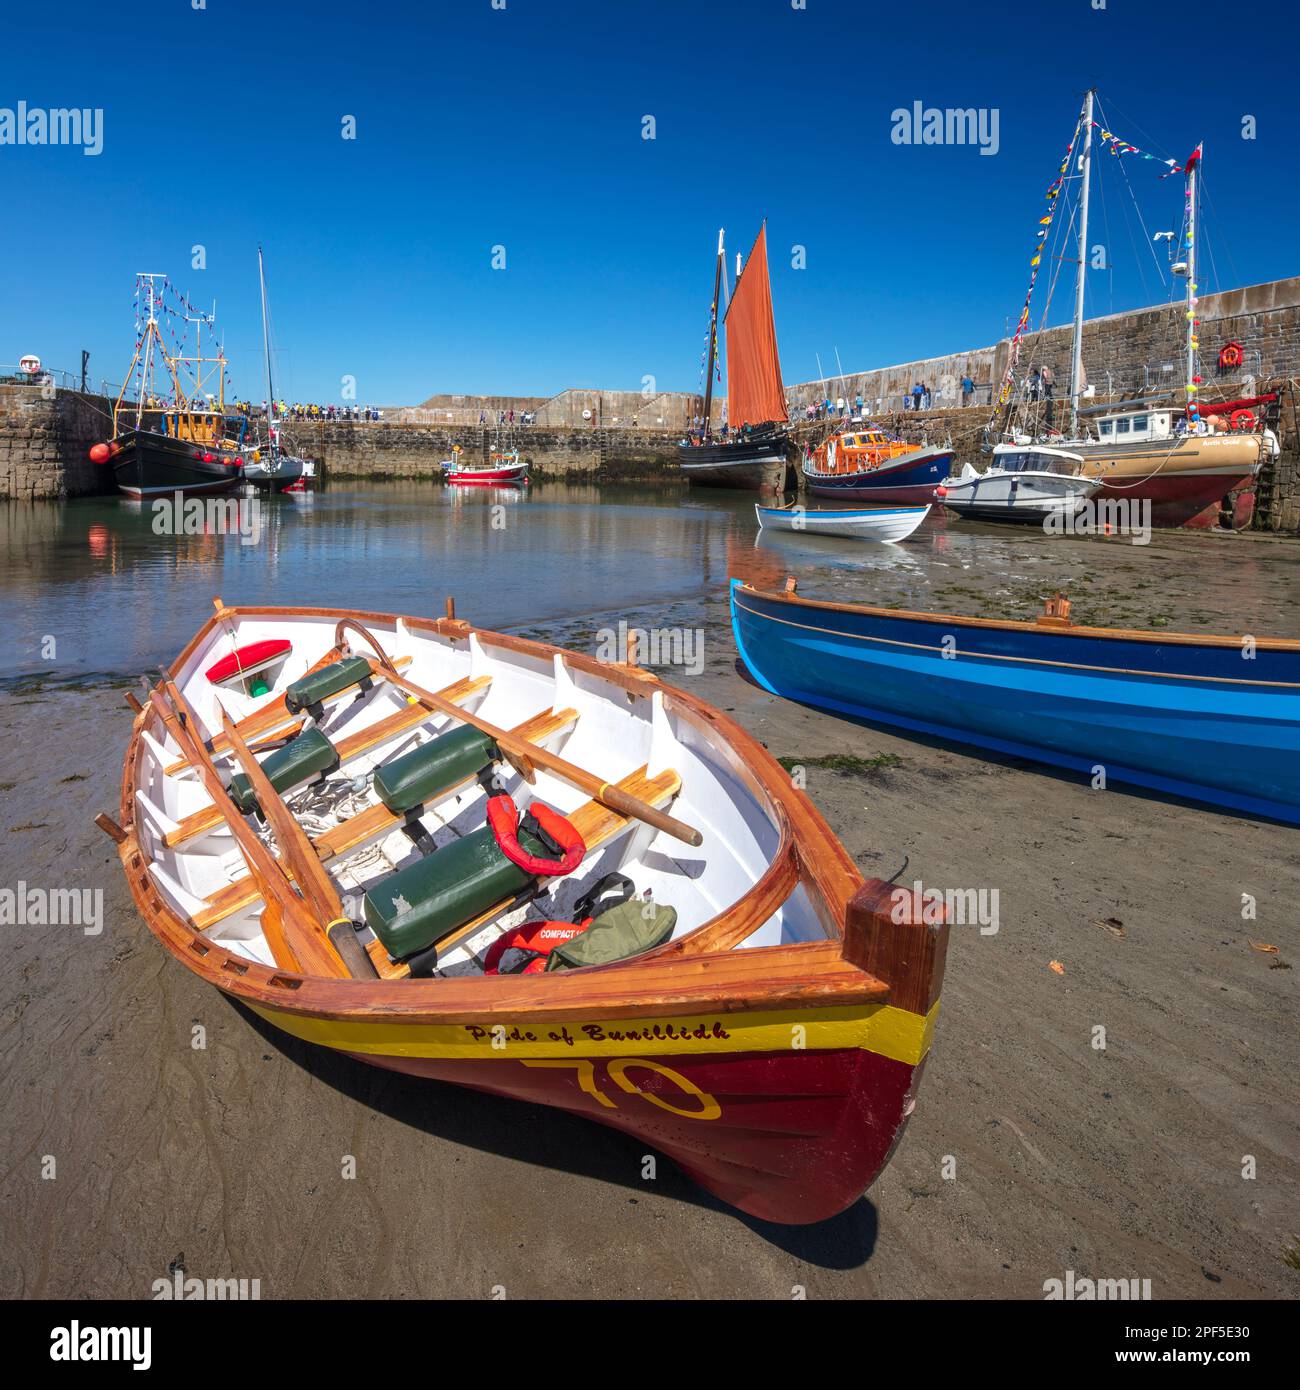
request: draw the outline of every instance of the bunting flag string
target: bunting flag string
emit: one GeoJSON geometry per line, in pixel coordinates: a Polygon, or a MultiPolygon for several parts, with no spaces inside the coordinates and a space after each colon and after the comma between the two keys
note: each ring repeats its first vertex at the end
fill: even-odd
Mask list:
{"type": "Polygon", "coordinates": [[[1047,238],[1058,206],[1059,195],[1067,174],[1079,133],[1077,129],[1067,149],[1059,167],[1057,176],[1047,190],[1045,196],[1047,210],[1039,220],[1031,259],[1029,284],[1010,347],[1008,363],[1000,389],[998,400],[1000,405],[1005,405],[1010,398],[1020,354],[1021,342],[1029,323],[1031,300],[1041,265],[1044,245],[1047,238]]]}
{"type": "Polygon", "coordinates": [[[1182,166],[1172,159],[1164,159],[1153,155],[1124,140],[1094,121],[1093,126],[1099,133],[1101,141],[1113,156],[1138,155],[1143,161],[1150,161],[1166,167],[1159,177],[1164,178],[1190,171],[1200,159],[1202,147],[1200,143],[1182,166]]]}

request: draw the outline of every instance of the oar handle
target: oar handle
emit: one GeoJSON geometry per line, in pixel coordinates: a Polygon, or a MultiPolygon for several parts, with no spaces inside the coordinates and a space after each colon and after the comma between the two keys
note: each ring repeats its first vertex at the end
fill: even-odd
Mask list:
{"type": "Polygon", "coordinates": [[[458,721],[476,728],[495,740],[503,753],[512,754],[530,765],[548,770],[620,814],[639,820],[694,847],[703,843],[699,830],[664,813],[538,745],[518,737],[458,707],[400,675],[364,626],[352,620],[347,620],[336,630],[336,641],[340,639],[345,625],[354,629],[373,646],[387,670],[389,681],[431,709],[441,712],[458,721]]]}
{"type": "Polygon", "coordinates": [[[655,808],[608,783],[603,783],[593,794],[594,798],[613,810],[630,818],[637,819],[692,846],[700,846],[703,837],[699,830],[655,808]]]}

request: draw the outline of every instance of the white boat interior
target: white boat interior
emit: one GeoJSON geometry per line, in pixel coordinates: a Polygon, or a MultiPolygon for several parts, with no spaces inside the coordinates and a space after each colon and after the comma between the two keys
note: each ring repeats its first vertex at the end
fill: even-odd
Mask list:
{"type": "MultiPolygon", "coordinates": [[[[771,863],[781,841],[780,816],[746,777],[739,757],[710,722],[651,679],[612,679],[558,651],[473,631],[454,637],[395,618],[360,617],[404,678],[618,786],[702,832],[698,848],[631,816],[620,816],[541,765],[531,785],[512,761],[497,761],[489,777],[465,780],[402,817],[383,805],[373,783],[376,770],[460,724],[416,701],[373,663],[374,675],[292,714],[283,693],[335,649],[337,613],[235,613],[213,626],[177,669],[174,677],[225,784],[240,770],[221,727],[223,712],[236,724],[249,720],[246,742],[261,762],[291,738],[316,730],[333,744],[336,765],[280,792],[327,870],[351,919],[361,922],[366,891],[429,853],[484,826],[487,796],[505,790],[522,812],[536,799],[585,827],[588,853],[572,875],[541,880],[541,899],[506,905],[437,959],[438,976],[480,972],[487,946],[524,919],[567,918],[580,894],[614,870],[631,877],[637,895],[676,910],[675,938],[696,929],[749,893],[771,863]],[[260,675],[270,691],[253,697],[247,680],[213,684],[204,673],[233,650],[268,639],[289,639],[291,650],[260,675]]],[[[161,718],[150,717],[143,728],[134,786],[139,842],[158,890],[175,912],[212,940],[264,966],[276,964],[260,923],[264,905],[231,830],[161,718]]],[[[743,945],[749,947],[825,939],[827,933],[801,885],[743,945]]],[[[254,812],[246,822],[275,853],[272,827],[254,812]]],[[[372,657],[363,638],[347,633],[352,656],[372,657]]],[[[357,938],[375,958],[374,934],[362,926],[357,938]]]]}

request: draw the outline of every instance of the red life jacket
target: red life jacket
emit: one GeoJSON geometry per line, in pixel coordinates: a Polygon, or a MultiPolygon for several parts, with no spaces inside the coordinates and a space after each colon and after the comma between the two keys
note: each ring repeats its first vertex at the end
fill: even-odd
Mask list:
{"type": "Polygon", "coordinates": [[[519,810],[510,796],[502,794],[490,798],[487,804],[487,818],[499,847],[506,857],[527,873],[542,876],[560,876],[573,872],[581,863],[586,853],[586,845],[577,829],[563,816],[538,801],[533,802],[523,820],[524,827],[548,845],[554,845],[561,858],[547,859],[531,854],[520,845],[518,837],[520,822],[519,810]]]}
{"type": "Polygon", "coordinates": [[[572,939],[586,930],[592,919],[588,917],[576,923],[554,920],[529,922],[507,932],[491,944],[484,958],[484,974],[499,975],[502,958],[508,951],[517,950],[531,954],[533,958],[524,966],[508,973],[529,974],[545,971],[548,954],[557,946],[572,939]]]}

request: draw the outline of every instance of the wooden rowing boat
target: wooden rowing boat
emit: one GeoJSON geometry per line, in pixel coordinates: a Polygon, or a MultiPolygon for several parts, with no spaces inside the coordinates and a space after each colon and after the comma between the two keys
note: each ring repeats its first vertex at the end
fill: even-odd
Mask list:
{"type": "Polygon", "coordinates": [[[104,815],[143,920],[180,963],[289,1033],[380,1066],[558,1107],[630,1132],[674,1159],[704,1187],[753,1216],[784,1223],[811,1223],[845,1210],[871,1185],[902,1133],[933,1032],[946,948],[946,925],[929,923],[909,892],[863,878],[818,813],[761,745],[718,711],[643,670],[472,627],[452,613],[440,620],[320,609],[229,608],[219,607],[136,710],[122,778],[120,824],[104,815]],[[674,934],[648,951],[606,964],[539,974],[485,974],[486,953],[544,888],[550,900],[533,918],[567,919],[578,896],[613,870],[631,879],[639,900],[676,911],[674,934]],[[485,906],[475,877],[453,871],[484,837],[488,772],[520,807],[542,805],[562,814],[586,851],[572,873],[512,883],[485,906]],[[202,673],[227,651],[262,639],[289,639],[293,649],[266,699],[209,683],[202,673]],[[394,954],[385,943],[440,913],[433,953],[394,954]],[[465,749],[481,736],[491,745],[488,768],[438,762],[446,748],[465,749]],[[417,786],[403,769],[442,769],[417,786]]]}
{"type": "Polygon", "coordinates": [[[800,506],[774,508],[756,504],[755,509],[761,530],[781,530],[812,535],[827,535],[894,544],[907,538],[923,523],[931,509],[930,505],[836,510],[812,509],[800,506]]]}
{"type": "Polygon", "coordinates": [[[1111,783],[1127,783],[1300,825],[1300,640],[1213,636],[1086,627],[1069,621],[1069,601],[1057,595],[1036,622],[983,619],[810,600],[791,592],[767,592],[733,579],[730,594],[734,636],[741,658],[759,683],[773,694],[847,714],[1071,769],[1111,783]]]}

